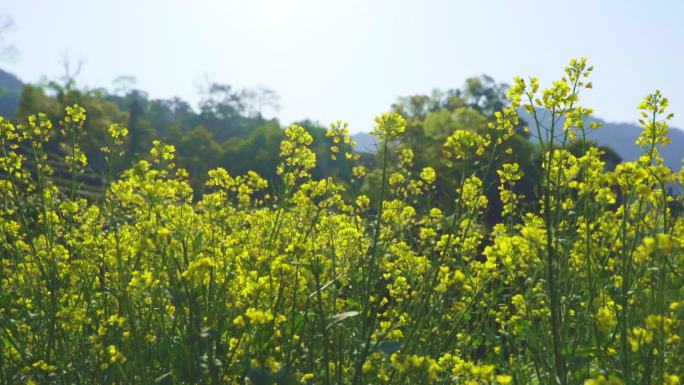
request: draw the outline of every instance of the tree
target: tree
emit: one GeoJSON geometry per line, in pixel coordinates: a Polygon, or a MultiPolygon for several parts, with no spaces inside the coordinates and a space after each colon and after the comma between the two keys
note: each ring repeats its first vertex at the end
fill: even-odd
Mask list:
{"type": "Polygon", "coordinates": [[[263,87],[257,87],[255,88],[247,88],[243,89],[239,92],[244,108],[244,113],[249,117],[261,117],[264,110],[269,109],[277,112],[280,108],[279,97],[273,90],[263,87]]]}
{"type": "Polygon", "coordinates": [[[232,138],[223,143],[223,155],[219,164],[228,169],[231,174],[238,175],[246,173],[251,170],[256,172],[269,181],[275,181],[278,177],[275,172],[279,159],[279,150],[281,141],[284,137],[284,133],[276,121],[272,121],[258,127],[250,132],[246,138],[232,138]]]}
{"type": "Polygon", "coordinates": [[[15,119],[19,121],[25,121],[28,116],[38,111],[46,114],[51,121],[58,122],[63,118],[65,107],[77,104],[87,109],[87,119],[84,126],[85,135],[80,138],[81,146],[87,154],[90,166],[97,170],[101,171],[105,168],[104,157],[100,151],[105,139],[108,135],[107,130],[112,123],[126,124],[128,115],[119,109],[117,104],[107,99],[103,90],[79,90],[69,85],[63,86],[55,81],[45,86],[25,85],[22,91],[15,119]]]}
{"type": "Polygon", "coordinates": [[[147,153],[154,139],[160,137],[151,123],[149,113],[149,103],[147,93],[137,90],[132,90],[126,95],[125,102],[123,109],[128,113],[127,126],[129,130],[128,152],[127,153],[130,159],[139,157],[147,153]]]}
{"type": "Polygon", "coordinates": [[[200,125],[192,129],[182,136],[176,146],[178,163],[187,170],[190,176],[191,182],[196,191],[200,191],[208,171],[218,166],[218,160],[223,156],[223,150],[220,144],[214,140],[213,136],[209,130],[205,127],[200,125]]]}
{"type": "Polygon", "coordinates": [[[467,78],[463,93],[463,95],[468,105],[473,108],[477,109],[486,115],[490,115],[497,111],[501,110],[507,103],[506,92],[509,86],[503,83],[498,83],[491,77],[487,75],[481,75],[483,76],[467,78]]]}
{"type": "MultiPolygon", "coordinates": [[[[488,223],[494,223],[500,219],[501,204],[497,188],[499,184],[497,175],[489,170],[495,169],[504,163],[517,163],[525,172],[525,180],[520,183],[520,194],[528,198],[528,202],[532,202],[536,197],[535,189],[539,166],[536,162],[536,148],[527,138],[522,129],[517,130],[513,137],[500,146],[491,147],[494,152],[480,155],[471,154],[472,162],[446,161],[443,155],[445,141],[458,130],[472,131],[484,138],[496,134],[489,126],[494,120],[494,113],[508,105],[505,93],[507,86],[495,82],[491,77],[484,75],[467,79],[462,89],[433,90],[430,95],[416,95],[400,98],[392,106],[392,110],[404,116],[407,122],[405,131],[401,138],[401,146],[412,150],[414,157],[410,172],[417,176],[423,168],[429,166],[436,170],[438,176],[433,204],[439,206],[448,211],[454,206],[451,197],[464,175],[477,174],[483,181],[489,201],[489,206],[485,218],[488,223]],[[491,164],[485,171],[484,165],[491,164]]],[[[376,183],[379,176],[376,170],[369,173],[366,179],[364,192],[373,193],[368,187],[376,183]]]]}

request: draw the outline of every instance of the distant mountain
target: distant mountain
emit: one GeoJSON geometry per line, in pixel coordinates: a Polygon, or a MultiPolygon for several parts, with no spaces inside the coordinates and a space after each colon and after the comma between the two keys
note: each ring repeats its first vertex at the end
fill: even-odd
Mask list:
{"type": "Polygon", "coordinates": [[[12,74],[1,69],[0,70],[0,116],[8,117],[9,118],[13,117],[19,103],[20,98],[23,85],[19,78],[12,74]]]}
{"type": "MultiPolygon", "coordinates": [[[[598,145],[608,147],[612,149],[621,157],[623,161],[633,161],[638,159],[642,154],[642,149],[635,143],[642,131],[642,127],[636,124],[607,122],[597,118],[590,118],[589,121],[604,123],[603,126],[591,132],[588,136],[590,140],[596,141],[598,145]]],[[[684,131],[670,126],[669,135],[672,143],[661,149],[661,155],[663,156],[665,164],[674,170],[679,170],[682,166],[682,158],[684,158],[684,131]]],[[[533,118],[522,109],[518,111],[520,117],[531,125],[533,118]]],[[[542,125],[548,125],[549,117],[542,117],[542,125]]]]}
{"type": "Polygon", "coordinates": [[[375,153],[376,151],[377,139],[368,133],[362,132],[351,135],[351,137],[356,143],[354,150],[358,152],[369,153],[375,153]]]}
{"type": "MultiPolygon", "coordinates": [[[[624,123],[604,123],[604,126],[592,133],[591,137],[601,145],[605,145],[616,151],[625,161],[638,159],[642,155],[641,148],[635,143],[643,128],[634,124],[624,123]]],[[[682,160],[684,157],[684,131],[676,128],[670,128],[669,136],[673,142],[660,150],[666,165],[675,170],[679,170],[682,166],[682,160]]]]}
{"type": "MultiPolygon", "coordinates": [[[[590,120],[602,122],[604,125],[590,134],[589,138],[595,141],[602,146],[606,146],[612,149],[621,157],[623,161],[632,161],[638,159],[642,153],[638,145],[635,143],[643,128],[635,124],[606,122],[597,118],[593,118],[590,120]]],[[[669,133],[672,143],[660,150],[666,165],[675,170],[679,170],[682,166],[682,158],[684,158],[684,131],[671,127],[669,133]]],[[[355,151],[373,153],[376,151],[376,146],[377,140],[368,133],[362,132],[351,136],[357,143],[355,151]]],[[[529,123],[532,120],[528,114],[523,111],[519,111],[520,117],[529,123]]]]}

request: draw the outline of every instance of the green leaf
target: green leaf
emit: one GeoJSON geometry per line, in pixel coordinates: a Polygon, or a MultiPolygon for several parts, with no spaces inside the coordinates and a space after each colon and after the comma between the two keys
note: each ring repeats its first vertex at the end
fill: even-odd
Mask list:
{"type": "Polygon", "coordinates": [[[396,352],[402,348],[403,344],[399,342],[393,341],[379,341],[375,346],[375,350],[379,351],[388,356],[396,352]]]}
{"type": "Polygon", "coordinates": [[[250,367],[247,375],[251,382],[256,385],[271,385],[275,384],[276,379],[266,368],[262,368],[250,367]]]}
{"type": "Polygon", "coordinates": [[[284,366],[279,371],[276,375],[276,381],[277,385],[298,385],[299,383],[296,379],[292,374],[288,368],[284,366]]]}
{"type": "Polygon", "coordinates": [[[354,317],[358,315],[360,313],[357,311],[348,311],[340,313],[339,313],[332,316],[329,324],[328,327],[330,327],[343,321],[346,319],[354,317]]]}
{"type": "Polygon", "coordinates": [[[200,249],[202,244],[203,238],[203,233],[201,232],[197,234],[193,240],[193,252],[197,253],[200,249]]]}
{"type": "Polygon", "coordinates": [[[324,291],[334,283],[342,276],[340,275],[338,275],[338,276],[329,281],[322,286],[318,289],[310,293],[309,297],[310,299],[315,297],[319,292],[323,292],[324,291]]]}
{"type": "Polygon", "coordinates": [[[158,377],[154,380],[154,384],[156,385],[160,385],[171,384],[172,382],[172,372],[170,371],[158,377]]]}

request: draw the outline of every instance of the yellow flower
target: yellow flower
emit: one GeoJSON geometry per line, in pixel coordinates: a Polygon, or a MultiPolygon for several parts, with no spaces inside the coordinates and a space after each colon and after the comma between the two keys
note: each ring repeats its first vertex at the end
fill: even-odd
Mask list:
{"type": "Polygon", "coordinates": [[[378,138],[382,142],[395,140],[404,132],[406,125],[405,119],[400,115],[396,113],[384,113],[380,116],[375,117],[376,125],[372,134],[378,138]]]}
{"type": "Polygon", "coordinates": [[[424,167],[420,174],[420,177],[423,181],[429,185],[433,184],[435,182],[436,178],[436,174],[435,170],[431,167],[424,167]]]}
{"type": "Polygon", "coordinates": [[[269,312],[264,311],[252,308],[248,308],[245,312],[245,316],[249,319],[251,324],[256,325],[262,325],[270,323],[274,319],[273,315],[269,312]]]}

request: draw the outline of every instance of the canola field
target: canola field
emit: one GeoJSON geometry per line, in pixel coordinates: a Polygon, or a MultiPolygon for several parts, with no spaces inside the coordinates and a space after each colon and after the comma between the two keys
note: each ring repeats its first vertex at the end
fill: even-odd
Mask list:
{"type": "MultiPolygon", "coordinates": [[[[101,197],[81,197],[78,181],[89,161],[77,143],[89,113],[77,105],[67,108],[61,122],[51,122],[39,111],[25,122],[0,121],[0,384],[340,384],[498,384],[677,385],[684,372],[684,220],[680,214],[682,198],[672,193],[684,180],[684,172],[666,167],[658,151],[668,144],[668,100],[656,91],[637,105],[643,132],[638,141],[643,157],[607,170],[598,148],[588,145],[587,135],[601,126],[587,121],[593,111],[581,104],[580,96],[591,88],[587,60],[577,58],[568,65],[562,78],[543,88],[537,78],[516,78],[509,91],[510,105],[498,113],[487,131],[457,130],[444,142],[442,160],[464,170],[452,191],[436,191],[437,170],[427,166],[418,174],[409,171],[414,154],[400,144],[406,121],[394,112],[376,117],[380,175],[372,198],[332,178],[315,180],[310,175],[317,162],[310,135],[301,126],[287,126],[280,150],[279,181],[267,181],[254,172],[232,176],[222,167],[209,172],[204,193],[191,189],[187,172],[174,164],[174,148],[157,140],[145,158],[123,173],[108,172],[101,197]],[[525,124],[542,155],[538,203],[522,206],[518,186],[524,173],[517,163],[497,164],[493,156],[522,124],[515,112],[524,107],[533,119],[525,124]],[[58,187],[44,147],[58,140],[70,177],[66,187],[58,187]],[[497,177],[502,220],[490,227],[482,217],[491,200],[484,194],[491,175],[497,177]],[[450,206],[432,205],[434,194],[450,195],[450,206]],[[570,143],[580,143],[580,154],[567,150],[570,143]]],[[[112,164],[121,156],[127,129],[113,124],[101,153],[112,164]]],[[[327,133],[334,143],[349,144],[348,127],[338,122],[327,133]]],[[[332,147],[333,156],[356,158],[341,145],[332,147]]],[[[354,178],[361,181],[368,171],[360,164],[354,167],[354,178]]]]}

